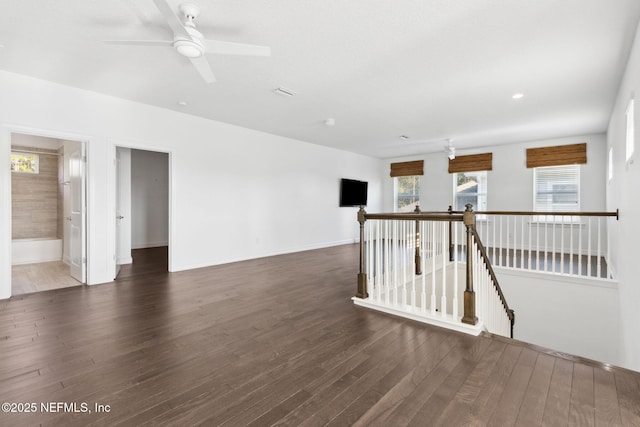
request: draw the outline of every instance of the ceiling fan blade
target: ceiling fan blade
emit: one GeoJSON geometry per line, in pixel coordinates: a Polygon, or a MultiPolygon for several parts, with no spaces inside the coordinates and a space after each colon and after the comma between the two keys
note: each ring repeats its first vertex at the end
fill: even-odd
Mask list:
{"type": "Polygon", "coordinates": [[[189,58],[191,62],[200,74],[206,83],[210,84],[216,81],[215,77],[208,62],[204,56],[202,56],[195,58],[189,58]]]}
{"type": "Polygon", "coordinates": [[[107,40],[103,41],[105,44],[120,45],[131,45],[152,46],[166,46],[170,47],[173,45],[173,41],[155,40],[107,40]]]}
{"type": "Polygon", "coordinates": [[[206,53],[233,55],[271,56],[271,47],[248,44],[230,42],[211,40],[203,40],[203,43],[206,53]]]}
{"type": "Polygon", "coordinates": [[[179,35],[183,36],[187,38],[191,38],[180,19],[174,12],[171,7],[166,0],[153,0],[157,7],[163,15],[169,26],[175,35],[179,35]]]}

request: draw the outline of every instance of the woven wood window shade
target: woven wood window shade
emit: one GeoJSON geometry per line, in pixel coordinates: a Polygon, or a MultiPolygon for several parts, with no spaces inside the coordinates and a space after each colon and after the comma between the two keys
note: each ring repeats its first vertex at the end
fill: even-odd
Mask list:
{"type": "Polygon", "coordinates": [[[420,176],[424,174],[424,163],[423,159],[418,161],[403,162],[395,163],[391,163],[390,175],[391,177],[412,176],[420,176]]]}
{"type": "Polygon", "coordinates": [[[548,147],[536,148],[526,150],[527,158],[527,168],[531,168],[551,166],[557,166],[577,164],[587,164],[586,143],[568,145],[548,147]]]}
{"type": "Polygon", "coordinates": [[[492,170],[492,153],[484,153],[484,154],[457,156],[453,159],[449,159],[449,167],[448,169],[449,173],[467,172],[492,170]]]}

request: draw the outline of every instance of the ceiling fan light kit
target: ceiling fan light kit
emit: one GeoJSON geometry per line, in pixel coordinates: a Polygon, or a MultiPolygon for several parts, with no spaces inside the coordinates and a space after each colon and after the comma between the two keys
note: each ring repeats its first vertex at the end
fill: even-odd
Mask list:
{"type": "Polygon", "coordinates": [[[181,55],[190,59],[196,69],[206,83],[212,83],[216,81],[209,63],[203,55],[206,53],[233,55],[270,56],[270,48],[265,46],[213,40],[206,40],[202,34],[195,28],[195,20],[200,12],[199,7],[192,3],[184,3],[179,5],[179,10],[184,19],[182,20],[175,14],[166,0],[153,0],[173,33],[173,41],[163,40],[135,40],[105,41],[106,43],[122,45],[155,46],[171,46],[181,55]]]}
{"type": "Polygon", "coordinates": [[[449,159],[450,160],[454,160],[455,158],[455,146],[454,148],[450,139],[448,139],[448,144],[446,148],[445,147],[445,152],[446,152],[449,159]]]}
{"type": "Polygon", "coordinates": [[[183,40],[177,40],[172,44],[180,54],[188,58],[197,58],[203,55],[203,51],[202,46],[191,40],[187,40],[181,39],[183,40]]]}

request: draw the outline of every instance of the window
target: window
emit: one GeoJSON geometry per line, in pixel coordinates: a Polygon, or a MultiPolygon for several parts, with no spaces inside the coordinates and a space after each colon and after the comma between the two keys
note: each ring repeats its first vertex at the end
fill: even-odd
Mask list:
{"type": "Polygon", "coordinates": [[[635,136],[634,133],[634,99],[632,98],[629,103],[626,113],[626,161],[628,162],[631,158],[633,154],[634,150],[635,141],[634,140],[635,136]]]}
{"type": "Polygon", "coordinates": [[[419,203],[420,185],[420,176],[401,176],[394,178],[395,184],[395,212],[413,212],[417,203],[419,203]]]}
{"type": "MultiPolygon", "coordinates": [[[[578,212],[580,209],[579,197],[580,189],[580,165],[568,165],[566,166],[558,166],[534,168],[534,211],[551,212],[578,212]]],[[[538,217],[537,221],[553,221],[553,216],[546,217],[538,217]]],[[[573,221],[577,221],[577,217],[573,217],[573,221]]]]}
{"type": "Polygon", "coordinates": [[[487,171],[480,171],[478,172],[460,172],[453,174],[454,184],[454,211],[465,211],[465,205],[469,203],[473,205],[473,211],[487,211],[487,171]]]}
{"type": "Polygon", "coordinates": [[[39,156],[35,154],[16,152],[11,152],[11,171],[19,173],[28,173],[39,174],[39,156]]]}

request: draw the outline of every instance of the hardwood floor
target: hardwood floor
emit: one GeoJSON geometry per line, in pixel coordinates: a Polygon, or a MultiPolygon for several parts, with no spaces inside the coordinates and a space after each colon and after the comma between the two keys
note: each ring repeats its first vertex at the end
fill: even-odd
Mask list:
{"type": "Polygon", "coordinates": [[[297,426],[566,425],[640,425],[640,374],[558,355],[516,341],[489,336],[473,337],[355,307],[350,300],[355,290],[358,253],[355,244],[175,273],[156,271],[125,274],[117,282],[96,286],[85,286],[31,294],[0,301],[0,402],[36,403],[37,413],[0,413],[0,426],[49,425],[57,426],[114,425],[134,426],[157,425],[297,426]],[[81,412],[84,402],[92,413],[68,412],[54,402],[75,403],[81,412]],[[109,405],[109,412],[96,412],[94,404],[109,405]],[[60,412],[42,412],[42,402],[60,412]]]}

